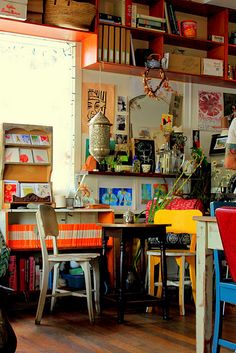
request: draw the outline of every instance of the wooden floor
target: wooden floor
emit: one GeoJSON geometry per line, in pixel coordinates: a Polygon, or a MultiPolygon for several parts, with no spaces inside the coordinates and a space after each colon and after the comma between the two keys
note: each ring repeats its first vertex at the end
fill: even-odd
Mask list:
{"type": "MultiPolygon", "coordinates": [[[[195,311],[194,307],[191,303],[186,306],[186,317],[179,316],[177,305],[172,303],[170,310],[170,320],[166,321],[163,320],[160,313],[155,312],[150,314],[143,312],[135,313],[130,312],[125,315],[125,324],[118,324],[116,321],[116,313],[114,309],[108,308],[104,310],[101,317],[96,317],[96,321],[93,326],[89,322],[87,313],[83,306],[79,306],[78,301],[74,304],[74,309],[68,308],[66,301],[59,304],[54,314],[45,313],[41,325],[35,327],[34,320],[35,308],[26,311],[18,310],[9,313],[10,320],[17,336],[18,343],[16,352],[19,353],[130,353],[195,353],[195,311]]],[[[227,313],[225,331],[227,331],[227,337],[235,337],[236,321],[236,314],[227,313]]],[[[225,353],[230,351],[222,349],[220,353],[225,353]]]]}

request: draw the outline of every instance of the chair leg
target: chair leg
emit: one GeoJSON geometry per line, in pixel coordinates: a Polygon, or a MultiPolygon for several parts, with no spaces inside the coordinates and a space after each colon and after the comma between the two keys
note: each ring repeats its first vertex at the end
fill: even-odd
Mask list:
{"type": "Polygon", "coordinates": [[[179,303],[180,315],[184,316],[185,315],[185,311],[184,294],[184,290],[185,272],[185,256],[180,256],[182,257],[176,257],[175,260],[179,267],[179,303]]]}
{"type": "Polygon", "coordinates": [[[59,263],[57,264],[55,264],[53,268],[53,284],[52,293],[51,302],[50,311],[52,312],[54,308],[56,301],[55,292],[56,294],[56,289],[58,284],[59,268],[59,263]]]}
{"type": "Polygon", "coordinates": [[[42,287],[40,293],[37,310],[35,320],[35,324],[38,325],[39,325],[41,321],[44,308],[45,304],[46,297],[48,286],[49,271],[49,267],[48,266],[44,266],[43,270],[42,281],[42,287]]]}
{"type": "Polygon", "coordinates": [[[223,317],[222,310],[223,306],[221,301],[219,299],[219,294],[216,293],[215,304],[215,314],[214,331],[212,345],[212,353],[218,353],[220,352],[219,339],[221,337],[222,327],[222,315],[223,317]]]}
{"type": "Polygon", "coordinates": [[[85,280],[86,295],[87,301],[87,305],[89,317],[90,322],[93,323],[94,323],[94,314],[93,310],[92,293],[92,287],[91,280],[90,265],[88,260],[80,263],[81,266],[84,272],[85,280]]]}
{"type": "Polygon", "coordinates": [[[94,296],[95,308],[97,313],[100,314],[101,310],[100,305],[100,274],[99,263],[98,259],[94,259],[92,263],[93,272],[94,290],[94,296]]]}

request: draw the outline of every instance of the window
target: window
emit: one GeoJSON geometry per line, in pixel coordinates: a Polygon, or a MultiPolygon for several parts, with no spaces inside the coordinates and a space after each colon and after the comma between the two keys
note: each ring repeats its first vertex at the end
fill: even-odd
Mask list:
{"type": "Polygon", "coordinates": [[[0,56],[1,78],[0,109],[0,122],[44,125],[53,126],[53,170],[52,175],[53,189],[54,193],[58,193],[66,195],[69,192],[68,187],[74,183],[73,157],[74,145],[74,119],[75,75],[75,43],[44,39],[40,38],[0,33],[0,56]]]}

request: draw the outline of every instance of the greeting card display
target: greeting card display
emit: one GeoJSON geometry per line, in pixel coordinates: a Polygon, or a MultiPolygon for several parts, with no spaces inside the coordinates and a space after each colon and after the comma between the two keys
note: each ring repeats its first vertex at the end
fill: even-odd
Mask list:
{"type": "Polygon", "coordinates": [[[47,163],[49,162],[48,157],[48,155],[47,150],[39,149],[33,149],[33,153],[34,163],[47,163]]]}

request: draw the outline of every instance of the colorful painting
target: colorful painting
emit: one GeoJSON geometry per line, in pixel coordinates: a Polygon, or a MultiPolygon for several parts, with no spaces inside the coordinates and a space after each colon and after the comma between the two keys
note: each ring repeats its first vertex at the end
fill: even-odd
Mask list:
{"type": "Polygon", "coordinates": [[[141,184],[141,204],[147,204],[148,201],[152,199],[152,188],[151,184],[141,184]]]}
{"type": "Polygon", "coordinates": [[[158,196],[160,197],[163,196],[167,195],[168,191],[168,184],[162,183],[164,184],[153,184],[153,197],[158,196]]]}
{"type": "Polygon", "coordinates": [[[101,110],[104,115],[108,118],[111,124],[115,123],[114,122],[114,98],[115,86],[109,84],[87,83],[83,83],[82,100],[82,117],[81,121],[82,125],[82,133],[88,133],[89,129],[88,124],[92,117],[101,110]]]}
{"type": "Polygon", "coordinates": [[[198,122],[200,131],[201,130],[216,131],[220,129],[221,129],[221,119],[223,116],[223,94],[219,92],[215,92],[199,91],[199,107],[198,112],[199,120],[198,122]]]}
{"type": "Polygon", "coordinates": [[[99,203],[111,205],[109,206],[119,206],[123,207],[132,206],[132,188],[106,188],[102,187],[100,188],[99,189],[99,203]]]}

